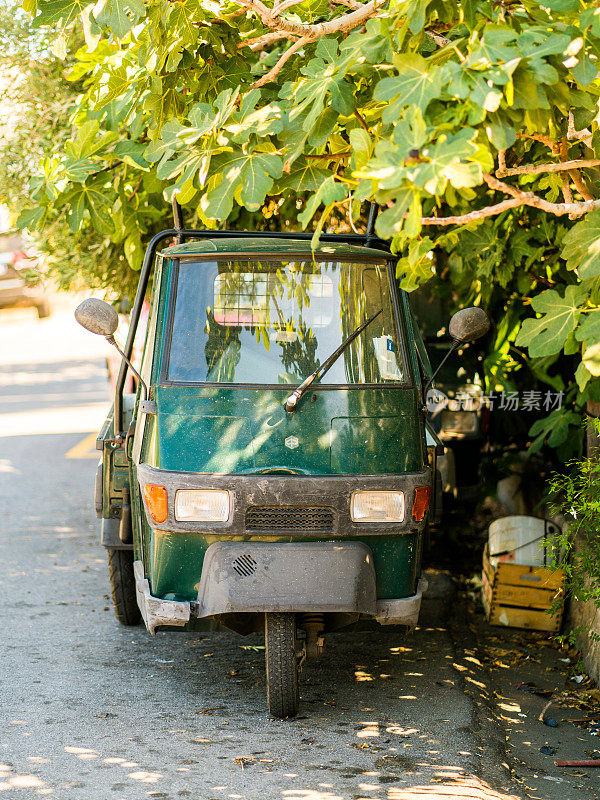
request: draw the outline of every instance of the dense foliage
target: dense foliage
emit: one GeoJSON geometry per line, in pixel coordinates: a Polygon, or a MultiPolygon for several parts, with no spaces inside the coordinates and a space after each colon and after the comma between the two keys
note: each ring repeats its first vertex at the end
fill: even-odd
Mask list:
{"type": "MultiPolygon", "coordinates": [[[[548,543],[560,557],[556,566],[562,568],[565,574],[565,588],[569,596],[581,602],[591,602],[600,610],[600,460],[597,452],[586,459],[572,461],[567,472],[551,477],[549,488],[556,512],[564,514],[572,521],[570,525],[549,539],[548,543]]],[[[584,631],[591,639],[598,640],[598,634],[588,630],[584,631]]],[[[600,435],[600,421],[594,419],[595,434],[600,435]]],[[[563,599],[558,597],[554,607],[559,608],[563,599]]]]}
{"type": "MultiPolygon", "coordinates": [[[[3,113],[0,128],[0,201],[16,215],[30,202],[30,192],[36,185],[48,164],[60,161],[67,143],[74,134],[73,116],[84,90],[81,82],[67,79],[66,73],[75,60],[71,56],[65,61],[56,58],[52,50],[54,43],[51,31],[35,29],[29,16],[10,1],[0,2],[0,101],[3,113]]],[[[128,279],[128,271],[122,248],[87,225],[76,232],[71,231],[62,212],[50,216],[45,229],[36,236],[42,256],[28,272],[30,278],[49,275],[64,287],[103,286],[111,284],[133,288],[135,278],[128,279]]],[[[73,29],[70,34],[75,51],[83,42],[83,36],[73,29]]]]}
{"type": "Polygon", "coordinates": [[[164,221],[165,203],[175,194],[198,224],[281,228],[301,226],[319,231],[330,223],[363,226],[364,200],[382,205],[376,229],[400,253],[399,274],[406,289],[428,280],[436,269],[461,303],[475,302],[492,309],[497,326],[495,343],[485,365],[489,388],[529,385],[533,378],[564,392],[568,403],[536,427],[537,447],[547,440],[566,451],[577,440],[579,413],[600,382],[600,311],[598,303],[600,208],[597,58],[600,52],[600,8],[582,0],[464,0],[452,3],[435,0],[283,0],[271,6],[260,0],[101,0],[92,7],[83,0],[23,0],[37,27],[54,37],[54,52],[73,61],[68,77],[86,87],[71,118],[76,130],[59,155],[50,155],[30,185],[31,206],[19,217],[22,227],[49,229],[60,219],[77,236],[93,235],[124,254],[132,270],[140,267],[144,239],[164,221]],[[73,38],[83,34],[86,42],[73,51],[73,38]]]}

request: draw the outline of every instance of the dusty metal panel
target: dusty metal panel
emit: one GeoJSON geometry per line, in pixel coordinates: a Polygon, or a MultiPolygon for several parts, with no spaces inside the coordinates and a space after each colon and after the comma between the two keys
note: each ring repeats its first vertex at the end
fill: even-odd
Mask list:
{"type": "Polygon", "coordinates": [[[405,625],[413,628],[417,623],[419,615],[422,597],[428,586],[426,579],[420,578],[418,584],[417,591],[415,595],[405,598],[398,599],[378,600],[375,617],[377,622],[383,625],[405,625]]]}
{"type": "Polygon", "coordinates": [[[376,583],[372,552],[366,545],[356,542],[333,543],[329,542],[273,543],[251,542],[218,542],[211,545],[206,552],[194,615],[199,617],[242,612],[353,612],[372,615],[376,610],[376,583]]]}
{"type": "Polygon", "coordinates": [[[164,626],[184,627],[190,618],[190,603],[186,602],[170,600],[164,600],[151,596],[149,582],[144,576],[144,569],[141,561],[134,561],[134,572],[136,584],[137,600],[146,628],[154,637],[157,627],[164,626]]]}

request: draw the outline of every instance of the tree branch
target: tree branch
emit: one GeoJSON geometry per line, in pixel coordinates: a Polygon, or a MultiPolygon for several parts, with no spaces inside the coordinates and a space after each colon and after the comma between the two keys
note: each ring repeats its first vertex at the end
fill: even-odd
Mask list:
{"type": "Polygon", "coordinates": [[[567,139],[571,141],[576,140],[583,141],[588,147],[592,148],[592,134],[590,130],[586,128],[579,130],[575,130],[574,117],[573,112],[569,110],[568,119],[568,126],[567,139]]]}
{"type": "Polygon", "coordinates": [[[584,179],[576,168],[573,170],[569,170],[569,175],[583,198],[587,201],[594,199],[590,192],[584,179]]]}
{"type": "Polygon", "coordinates": [[[388,0],[370,0],[352,12],[323,23],[307,24],[279,18],[277,14],[260,0],[234,0],[237,4],[257,13],[264,25],[274,31],[290,33],[304,38],[306,42],[338,32],[347,32],[362,25],[367,19],[375,15],[388,0]]]}
{"type": "Polygon", "coordinates": [[[312,159],[335,160],[339,160],[343,158],[349,157],[352,155],[352,151],[347,151],[334,154],[329,153],[321,154],[309,154],[304,157],[307,159],[312,159]]]}
{"type": "Polygon", "coordinates": [[[421,218],[421,224],[425,226],[437,225],[441,226],[458,225],[467,224],[474,221],[499,214],[509,209],[521,205],[521,201],[515,198],[511,199],[505,200],[495,205],[486,207],[460,216],[438,217],[429,217],[421,218]]]}
{"type": "MultiPolygon", "coordinates": [[[[569,203],[573,202],[573,196],[569,181],[569,177],[571,173],[565,174],[563,173],[561,176],[562,190],[564,201],[569,203]]],[[[568,143],[566,139],[562,137],[559,148],[560,161],[565,162],[569,160],[568,153],[568,143]]]]}
{"type": "Polygon", "coordinates": [[[573,197],[569,182],[567,175],[563,174],[561,177],[562,185],[562,189],[563,195],[565,202],[569,203],[573,203],[573,197]]]}
{"type": "Polygon", "coordinates": [[[498,173],[500,172],[504,174],[506,170],[506,149],[502,149],[498,151],[498,168],[496,171],[496,176],[501,177],[498,173]]]}
{"type": "Polygon", "coordinates": [[[368,132],[369,132],[369,128],[366,122],[362,116],[358,111],[359,110],[355,110],[353,113],[363,128],[368,132]]]}
{"type": "Polygon", "coordinates": [[[552,173],[564,171],[569,172],[573,170],[592,167],[600,165],[600,159],[578,159],[557,163],[549,163],[533,165],[527,165],[511,168],[507,168],[503,166],[499,158],[499,166],[495,173],[498,178],[517,175],[530,174],[552,173]]]}
{"type": "Polygon", "coordinates": [[[283,32],[272,32],[240,42],[237,46],[238,50],[247,47],[254,51],[258,50],[279,40],[285,38],[292,39],[296,38],[294,35],[283,32]]]}
{"type": "Polygon", "coordinates": [[[363,4],[355,0],[330,0],[330,4],[335,5],[341,5],[345,6],[354,10],[359,9],[363,4]]]}
{"type": "Polygon", "coordinates": [[[433,40],[438,46],[443,47],[449,44],[451,44],[451,40],[444,36],[433,31],[426,30],[425,32],[428,36],[432,38],[433,40]]]}
{"type": "Polygon", "coordinates": [[[530,139],[544,144],[550,148],[553,153],[556,153],[558,145],[549,136],[541,134],[530,134],[522,132],[517,133],[517,138],[523,139],[530,139]]]}
{"type": "Polygon", "coordinates": [[[489,188],[509,194],[514,197],[524,196],[526,193],[519,189],[503,182],[486,173],[483,174],[483,179],[489,188]]]}
{"type": "MultiPolygon", "coordinates": [[[[584,178],[581,175],[577,169],[569,170],[569,176],[573,181],[576,187],[584,199],[585,200],[590,200],[594,199],[590,193],[584,178]]],[[[560,146],[560,156],[562,161],[568,161],[568,139],[562,138],[560,146]]]]}
{"type": "Polygon", "coordinates": [[[537,208],[558,216],[567,215],[571,218],[577,218],[593,210],[600,208],[600,200],[590,200],[582,202],[562,203],[552,203],[530,192],[524,192],[510,185],[498,180],[489,174],[484,174],[483,178],[486,184],[491,188],[505,193],[510,195],[514,198],[520,200],[520,204],[537,208]]]}
{"type": "Polygon", "coordinates": [[[302,37],[292,45],[285,51],[271,70],[265,74],[251,86],[251,89],[258,88],[273,80],[292,55],[310,41],[308,37],[302,37]]]}
{"type": "Polygon", "coordinates": [[[570,218],[577,218],[593,210],[600,208],[600,200],[592,200],[581,202],[552,203],[530,192],[524,192],[499,180],[488,174],[483,174],[483,180],[492,189],[511,195],[511,197],[497,204],[479,209],[460,216],[438,217],[426,217],[421,219],[421,224],[425,226],[443,226],[468,224],[481,219],[499,214],[511,208],[522,206],[534,207],[557,216],[569,215],[570,218]]]}
{"type": "Polygon", "coordinates": [[[131,194],[127,196],[127,201],[132,201],[133,199],[137,194],[142,184],[143,180],[143,175],[139,180],[131,194]]]}
{"type": "Polygon", "coordinates": [[[303,2],[303,0],[285,0],[273,8],[272,17],[278,17],[282,13],[288,8],[303,2]]]}

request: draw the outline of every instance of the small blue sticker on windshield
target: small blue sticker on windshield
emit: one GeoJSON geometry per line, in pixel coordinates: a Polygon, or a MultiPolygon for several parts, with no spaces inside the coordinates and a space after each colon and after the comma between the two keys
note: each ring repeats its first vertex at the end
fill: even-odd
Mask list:
{"type": "Polygon", "coordinates": [[[391,339],[388,336],[387,341],[387,350],[389,351],[394,352],[394,345],[391,339]]]}

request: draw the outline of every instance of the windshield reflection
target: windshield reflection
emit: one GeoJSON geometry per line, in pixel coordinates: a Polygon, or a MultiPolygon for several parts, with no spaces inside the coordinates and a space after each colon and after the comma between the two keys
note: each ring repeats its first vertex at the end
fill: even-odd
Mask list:
{"type": "Polygon", "coordinates": [[[368,263],[329,261],[227,261],[214,262],[181,262],[178,272],[168,375],[172,381],[237,384],[296,385],[311,373],[358,327],[382,307],[384,313],[352,342],[321,380],[327,385],[399,382],[404,380],[405,370],[392,313],[390,290],[385,266],[368,263]]]}

